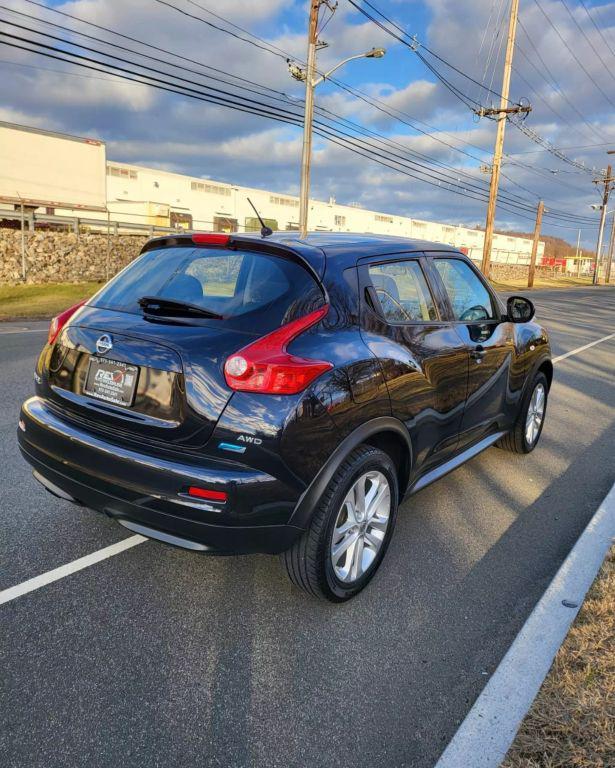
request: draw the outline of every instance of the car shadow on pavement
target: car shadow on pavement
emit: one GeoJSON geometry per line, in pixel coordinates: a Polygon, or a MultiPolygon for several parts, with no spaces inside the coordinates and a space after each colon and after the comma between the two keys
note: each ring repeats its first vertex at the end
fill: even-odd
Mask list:
{"type": "Polygon", "coordinates": [[[355,766],[432,766],[610,486],[614,477],[596,473],[613,446],[615,426],[609,427],[568,465],[529,506],[505,494],[483,465],[491,461],[522,465],[523,459],[493,449],[404,504],[389,553],[373,584],[350,603],[338,606],[314,601],[290,585],[274,557],[204,557],[151,542],[16,601],[4,639],[11,688],[9,765],[163,765],[320,767],[351,763],[355,766]],[[499,535],[476,524],[490,512],[472,507],[479,488],[507,510],[499,535]],[[62,735],[62,750],[55,748],[59,731],[62,735]],[[24,632],[26,626],[37,626],[36,634],[24,632]]]}

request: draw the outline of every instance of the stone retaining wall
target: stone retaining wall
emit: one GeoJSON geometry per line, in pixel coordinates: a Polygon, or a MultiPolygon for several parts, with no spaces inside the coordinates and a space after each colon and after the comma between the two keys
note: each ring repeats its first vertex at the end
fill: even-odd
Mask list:
{"type": "MultiPolygon", "coordinates": [[[[107,256],[107,235],[95,233],[82,234],[48,231],[26,233],[26,281],[31,284],[102,280],[113,275],[138,255],[147,237],[140,235],[110,235],[109,240],[109,252],[107,256]]],[[[0,283],[17,283],[22,281],[21,231],[0,228],[0,283]]]]}
{"type": "MultiPolygon", "coordinates": [[[[109,235],[109,253],[107,257],[107,235],[103,233],[80,234],[51,231],[26,232],[26,258],[27,282],[32,284],[102,280],[113,275],[138,255],[141,248],[148,238],[142,235],[109,235]]],[[[22,281],[21,246],[21,231],[0,228],[0,283],[18,283],[22,281]]],[[[501,264],[493,263],[491,269],[491,275],[494,281],[527,277],[527,265],[501,264]]],[[[536,275],[552,274],[552,268],[537,266],[536,275]]]]}

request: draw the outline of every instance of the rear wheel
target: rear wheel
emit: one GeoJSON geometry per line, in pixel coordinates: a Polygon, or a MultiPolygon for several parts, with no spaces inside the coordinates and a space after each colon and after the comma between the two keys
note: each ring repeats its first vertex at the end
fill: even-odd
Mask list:
{"type": "Polygon", "coordinates": [[[530,453],[536,446],[541,434],[545,419],[548,394],[548,383],[545,375],[540,371],[535,377],[524,398],[513,429],[498,442],[497,446],[517,453],[530,453]]]}
{"type": "Polygon", "coordinates": [[[389,456],[382,451],[370,446],[360,446],[352,452],[342,464],[330,482],[315,511],[309,528],[290,550],[282,554],[281,559],[292,582],[313,596],[336,602],[348,600],[368,584],[382,561],[392,535],[397,512],[398,492],[396,470],[389,456]]]}

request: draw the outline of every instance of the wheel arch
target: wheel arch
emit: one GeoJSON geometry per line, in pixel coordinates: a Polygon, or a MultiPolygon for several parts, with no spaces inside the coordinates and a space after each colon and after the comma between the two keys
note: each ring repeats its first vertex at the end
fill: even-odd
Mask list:
{"type": "Polygon", "coordinates": [[[544,373],[547,379],[548,387],[550,389],[552,384],[554,368],[551,359],[546,358],[541,361],[536,368],[535,373],[541,372],[544,373]]]}
{"type": "Polygon", "coordinates": [[[400,420],[390,416],[383,416],[371,420],[361,425],[348,435],[337,447],[301,496],[288,523],[303,528],[307,527],[316,504],[338,468],[348,455],[357,447],[364,444],[378,448],[389,455],[397,469],[399,492],[399,499],[402,499],[407,488],[412,460],[412,446],[408,430],[400,420]]]}

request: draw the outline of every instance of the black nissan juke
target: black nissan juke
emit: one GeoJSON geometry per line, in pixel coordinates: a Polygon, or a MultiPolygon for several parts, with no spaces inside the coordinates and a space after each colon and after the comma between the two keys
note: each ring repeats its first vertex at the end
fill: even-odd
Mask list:
{"type": "Polygon", "coordinates": [[[137,258],[90,299],[55,317],[35,370],[36,394],[22,405],[18,432],[20,449],[39,480],[51,493],[111,516],[133,532],[191,550],[221,554],[278,552],[291,580],[312,595],[338,602],[352,597],[370,581],[387,551],[400,501],[494,444],[516,453],[530,453],[541,435],[553,370],[547,333],[533,321],[534,309],[529,300],[513,296],[504,305],[466,255],[441,244],[382,236],[318,233],[302,238],[288,231],[268,237],[220,233],[169,236],[150,240],[137,258]]]}

